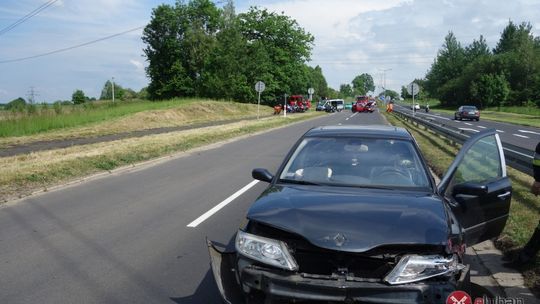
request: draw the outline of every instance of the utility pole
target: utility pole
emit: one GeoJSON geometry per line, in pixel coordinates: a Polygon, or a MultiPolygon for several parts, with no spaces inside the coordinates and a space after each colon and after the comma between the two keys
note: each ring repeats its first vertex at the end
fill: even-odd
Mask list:
{"type": "Polygon", "coordinates": [[[112,101],[114,104],[115,100],[114,85],[114,77],[112,77],[112,101]]]}
{"type": "Polygon", "coordinates": [[[30,90],[27,95],[28,97],[28,98],[30,104],[34,104],[35,102],[35,96],[36,96],[40,95],[36,93],[36,90],[35,92],[33,85],[32,87],[31,85],[30,90]]]}
{"type": "Polygon", "coordinates": [[[386,73],[387,71],[391,71],[392,69],[390,68],[388,69],[378,69],[381,70],[383,73],[383,92],[385,95],[386,89],[386,73]]]}
{"type": "Polygon", "coordinates": [[[288,96],[285,92],[284,97],[284,109],[283,107],[284,113],[284,117],[286,117],[287,107],[287,96],[288,96]]]}

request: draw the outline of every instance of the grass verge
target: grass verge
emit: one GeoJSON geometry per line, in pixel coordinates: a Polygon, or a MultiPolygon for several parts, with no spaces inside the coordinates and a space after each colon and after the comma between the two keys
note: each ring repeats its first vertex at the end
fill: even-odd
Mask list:
{"type": "Polygon", "coordinates": [[[307,113],[290,115],[285,119],[281,117],[270,117],[259,120],[249,120],[218,126],[148,136],[140,138],[133,138],[109,142],[70,147],[69,148],[45,151],[10,157],[0,158],[0,203],[19,197],[23,197],[39,189],[46,189],[73,179],[101,172],[109,171],[116,168],[159,157],[168,155],[239,136],[273,128],[319,116],[324,113],[312,111],[307,113]]]}
{"type": "MultiPolygon", "coordinates": [[[[495,243],[498,248],[502,250],[505,254],[511,254],[524,245],[528,241],[540,218],[540,201],[530,193],[530,188],[533,178],[509,167],[507,169],[508,175],[512,181],[513,190],[513,194],[509,218],[502,234],[495,243]]],[[[422,127],[400,119],[393,115],[384,113],[388,120],[392,125],[403,127],[408,129],[416,139],[429,165],[440,178],[449,166],[459,150],[460,146],[422,127]]],[[[520,269],[524,276],[526,284],[529,288],[532,288],[538,296],[540,293],[540,259],[538,255],[534,262],[525,266],[520,269]]]]}
{"type": "MultiPolygon", "coordinates": [[[[2,129],[13,128],[4,138],[0,135],[0,148],[13,145],[19,145],[32,142],[91,137],[156,128],[174,127],[203,122],[251,117],[257,116],[257,106],[253,104],[199,100],[183,100],[182,99],[159,102],[140,102],[123,104],[110,108],[103,106],[93,110],[72,112],[64,114],[48,116],[25,116],[19,119],[0,121],[0,133],[2,129]],[[41,125],[42,129],[37,130],[41,125]],[[47,124],[51,124],[50,129],[47,124]]],[[[271,114],[273,109],[269,107],[261,107],[262,115],[271,114]]]]}

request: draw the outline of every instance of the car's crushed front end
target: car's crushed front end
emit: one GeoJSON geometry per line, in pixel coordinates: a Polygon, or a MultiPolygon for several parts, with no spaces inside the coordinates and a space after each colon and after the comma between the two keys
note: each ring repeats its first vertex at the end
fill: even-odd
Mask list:
{"type": "Polygon", "coordinates": [[[208,242],[213,273],[225,303],[265,303],[269,301],[279,303],[293,301],[297,303],[318,301],[354,303],[444,303],[447,295],[456,290],[467,290],[469,282],[469,269],[458,262],[458,257],[454,254],[441,255],[433,254],[438,248],[430,246],[411,246],[399,249],[387,246],[362,253],[345,252],[320,248],[293,234],[263,225],[257,225],[258,232],[266,231],[265,235],[283,234],[279,240],[239,231],[234,252],[220,252],[213,243],[208,242]]]}

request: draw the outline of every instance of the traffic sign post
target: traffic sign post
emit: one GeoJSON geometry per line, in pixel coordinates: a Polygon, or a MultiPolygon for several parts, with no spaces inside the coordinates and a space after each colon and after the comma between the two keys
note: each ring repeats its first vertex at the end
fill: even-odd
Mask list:
{"type": "Polygon", "coordinates": [[[312,100],[312,96],[315,91],[314,88],[310,87],[308,90],[309,98],[310,103],[312,100]]]}
{"type": "Polygon", "coordinates": [[[285,94],[284,95],[284,106],[283,108],[284,112],[284,116],[286,119],[287,107],[287,96],[289,95],[285,94]]]}
{"type": "Polygon", "coordinates": [[[261,91],[262,93],[265,89],[265,85],[264,82],[260,81],[258,81],[255,85],[255,89],[258,93],[258,99],[257,116],[258,121],[260,116],[259,113],[260,105],[260,101],[261,91]]]}
{"type": "Polygon", "coordinates": [[[420,89],[417,83],[411,82],[407,87],[407,92],[411,95],[412,95],[412,105],[413,117],[415,114],[415,95],[419,93],[420,89]]]}

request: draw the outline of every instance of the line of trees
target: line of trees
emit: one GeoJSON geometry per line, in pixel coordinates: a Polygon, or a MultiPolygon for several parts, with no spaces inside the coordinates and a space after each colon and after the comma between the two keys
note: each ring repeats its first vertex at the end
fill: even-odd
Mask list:
{"type": "Polygon", "coordinates": [[[362,73],[353,79],[350,84],[340,84],[339,97],[342,98],[353,97],[357,95],[367,95],[368,92],[375,90],[375,87],[373,78],[370,74],[366,73],[362,73]]]}
{"type": "Polygon", "coordinates": [[[487,107],[507,105],[514,106],[540,106],[540,37],[535,37],[532,33],[532,25],[526,21],[518,25],[510,21],[504,29],[495,48],[491,51],[482,35],[464,48],[457,40],[452,31],[446,36],[442,47],[426,76],[424,81],[417,81],[426,91],[429,97],[438,98],[444,106],[454,106],[462,104],[474,104],[480,107],[487,107]]]}
{"type": "Polygon", "coordinates": [[[203,97],[232,100],[247,102],[256,100],[255,83],[260,80],[266,84],[266,89],[262,95],[263,100],[272,101],[282,98],[284,94],[305,94],[308,87],[313,87],[317,96],[326,96],[330,92],[320,67],[311,67],[306,64],[310,58],[314,39],[312,35],[299,26],[295,20],[283,14],[278,14],[252,6],[246,13],[236,14],[233,2],[229,0],[223,8],[217,8],[214,3],[208,0],[192,0],[188,2],[177,1],[175,5],[163,4],[153,9],[151,20],[144,30],[142,39],[146,45],[144,51],[149,64],[146,71],[150,81],[148,92],[150,99],[167,99],[175,97],[203,97]]]}

